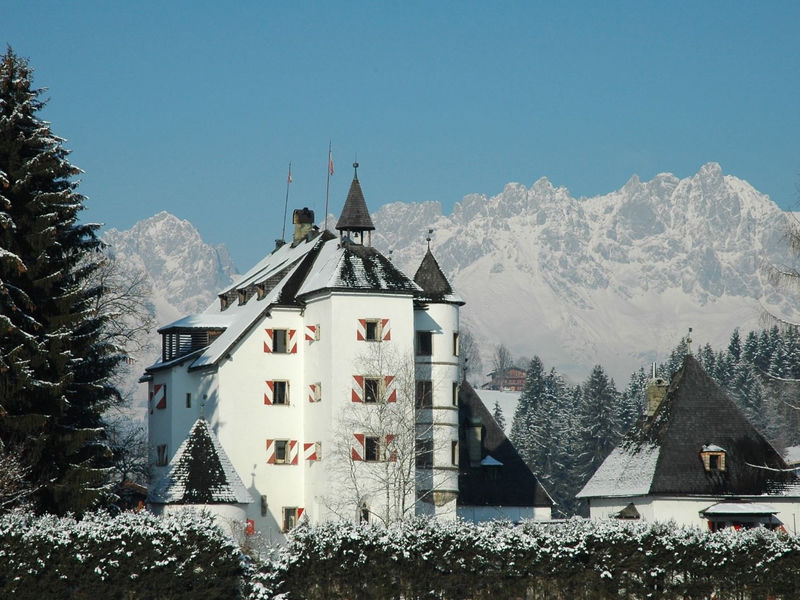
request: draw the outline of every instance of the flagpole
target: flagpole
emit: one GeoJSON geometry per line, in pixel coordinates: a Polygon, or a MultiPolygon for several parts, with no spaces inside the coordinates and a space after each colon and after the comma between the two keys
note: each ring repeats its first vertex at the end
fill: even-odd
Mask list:
{"type": "Polygon", "coordinates": [[[325,213],[324,226],[323,231],[327,230],[328,207],[329,203],[329,190],[330,176],[333,169],[332,167],[331,142],[329,139],[328,167],[327,172],[326,192],[325,213]]]}
{"type": "Polygon", "coordinates": [[[281,240],[285,242],[285,228],[287,216],[288,206],[289,187],[292,182],[291,169],[291,161],[289,162],[287,182],[284,213],[282,235],[281,240]]]}

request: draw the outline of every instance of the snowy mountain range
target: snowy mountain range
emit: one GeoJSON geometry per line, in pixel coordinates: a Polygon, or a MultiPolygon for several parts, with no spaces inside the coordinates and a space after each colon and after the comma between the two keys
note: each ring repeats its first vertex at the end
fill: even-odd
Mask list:
{"type": "Polygon", "coordinates": [[[432,246],[439,263],[467,303],[462,318],[477,340],[485,344],[484,366],[494,344],[504,342],[515,355],[539,355],[545,364],[583,381],[593,364],[603,364],[623,387],[632,371],[654,360],[663,360],[692,326],[694,341],[724,347],[735,326],[747,330],[762,327],[763,305],[791,317],[797,315],[794,299],[782,296],[768,280],[763,265],[784,263],[789,255],[785,238],[786,213],[747,182],[722,172],[720,165],[709,162],[695,175],[684,179],[663,173],[644,183],[634,176],[618,191],[590,198],[573,198],[564,187],[555,187],[544,177],[529,187],[510,182],[498,196],[468,195],[446,216],[437,203],[384,205],[375,215],[375,245],[385,251],[392,250],[393,260],[412,273],[424,253],[426,231],[434,229],[432,246]]]}
{"type": "MultiPolygon", "coordinates": [[[[461,317],[483,349],[484,365],[490,365],[494,345],[504,342],[515,356],[539,355],[544,362],[580,382],[594,364],[603,364],[623,388],[631,371],[665,357],[692,326],[694,341],[722,348],[735,326],[747,330],[762,327],[763,306],[800,319],[792,297],[780,294],[768,280],[763,265],[785,263],[789,254],[784,236],[787,214],[746,182],[723,172],[718,164],[708,163],[695,175],[684,179],[663,173],[644,183],[634,176],[618,191],[590,198],[573,198],[564,187],[555,187],[544,177],[530,187],[510,182],[498,196],[468,195],[446,216],[437,202],[386,204],[372,216],[376,227],[372,243],[412,276],[425,253],[427,230],[433,229],[431,247],[442,268],[467,303],[461,317]]],[[[205,308],[237,274],[226,248],[206,245],[192,224],[163,212],[123,232],[111,229],[103,236],[117,256],[147,271],[153,283],[153,303],[159,325],[205,308]]]]}

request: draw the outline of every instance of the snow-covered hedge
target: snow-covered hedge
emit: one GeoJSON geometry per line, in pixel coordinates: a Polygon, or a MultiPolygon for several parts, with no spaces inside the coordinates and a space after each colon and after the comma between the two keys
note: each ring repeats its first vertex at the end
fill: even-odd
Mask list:
{"type": "Polygon", "coordinates": [[[577,519],[562,524],[513,526],[501,522],[482,525],[413,521],[387,529],[336,524],[298,528],[279,559],[250,578],[250,597],[265,600],[283,592],[289,599],[382,598],[580,598],[585,600],[615,598],[710,598],[713,592],[722,598],[800,598],[800,540],[792,536],[774,534],[764,530],[711,533],[664,524],[595,523],[577,519]]]}
{"type": "Polygon", "coordinates": [[[82,520],[13,514],[0,517],[0,598],[206,599],[293,600],[457,598],[584,600],[667,598],[736,598],[740,600],[800,598],[800,538],[760,530],[712,533],[665,524],[574,521],[549,525],[532,523],[516,527],[507,523],[471,524],[415,520],[387,528],[335,524],[296,527],[287,546],[276,553],[276,559],[260,563],[243,558],[238,548],[217,529],[211,516],[190,514],[163,518],[144,513],[125,513],[119,516],[89,515],[82,520]]]}
{"type": "Polygon", "coordinates": [[[80,521],[52,516],[38,517],[16,513],[0,516],[0,598],[33,598],[40,600],[51,598],[140,598],[201,599],[236,598],[240,595],[243,569],[238,548],[217,529],[212,518],[204,513],[161,518],[142,511],[141,513],[124,513],[115,517],[104,514],[90,514],[80,521]]]}

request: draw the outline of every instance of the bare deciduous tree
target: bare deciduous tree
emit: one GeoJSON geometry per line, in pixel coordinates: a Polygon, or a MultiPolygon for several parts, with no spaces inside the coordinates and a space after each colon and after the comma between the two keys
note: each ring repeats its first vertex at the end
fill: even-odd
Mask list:
{"type": "Polygon", "coordinates": [[[359,363],[364,374],[381,382],[377,401],[352,403],[340,413],[335,429],[334,451],[330,467],[336,484],[324,501],[329,510],[343,520],[372,520],[387,525],[412,515],[417,501],[416,471],[418,462],[429,459],[431,449],[418,441],[425,439],[433,439],[431,423],[422,423],[417,417],[417,394],[414,355],[398,355],[389,345],[380,343],[370,345],[370,351],[360,357],[359,363]]]}
{"type": "Polygon", "coordinates": [[[13,449],[6,448],[0,441],[0,514],[16,508],[23,508],[28,506],[29,498],[35,489],[27,479],[27,470],[17,452],[13,449]]]}
{"type": "Polygon", "coordinates": [[[470,330],[463,326],[461,326],[459,334],[459,358],[460,376],[474,384],[478,384],[484,380],[483,366],[478,345],[470,330]]]}
{"type": "Polygon", "coordinates": [[[496,346],[493,358],[493,366],[495,373],[495,377],[499,382],[501,389],[504,385],[505,379],[509,370],[513,365],[512,355],[508,348],[503,344],[496,346]]]}

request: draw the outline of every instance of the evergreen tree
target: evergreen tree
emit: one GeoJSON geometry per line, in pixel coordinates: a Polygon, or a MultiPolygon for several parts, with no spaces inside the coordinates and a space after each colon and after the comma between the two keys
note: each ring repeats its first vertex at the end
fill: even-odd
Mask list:
{"type": "Polygon", "coordinates": [[[526,371],[526,380],[513,417],[510,439],[527,463],[532,465],[530,434],[533,427],[534,410],[544,392],[544,366],[537,355],[531,360],[526,371]]]}
{"type": "Polygon", "coordinates": [[[493,409],[493,417],[495,421],[500,428],[500,429],[505,430],[505,420],[502,409],[500,406],[498,401],[496,399],[493,409]]]}
{"type": "Polygon", "coordinates": [[[619,409],[619,395],[612,380],[609,379],[601,366],[596,364],[582,388],[579,431],[581,448],[581,453],[578,458],[577,473],[585,483],[592,475],[617,444],[621,437],[621,427],[619,409]]]}
{"type": "Polygon", "coordinates": [[[9,48],[0,61],[0,441],[18,452],[34,490],[34,501],[37,511],[79,512],[109,501],[105,467],[110,456],[101,427],[101,412],[119,396],[107,382],[120,358],[111,345],[99,341],[105,323],[90,310],[91,299],[103,291],[84,284],[96,265],[95,255],[100,243],[95,234],[97,226],[77,222],[84,200],[73,179],[80,171],[68,162],[63,142],[37,114],[43,108],[42,90],[32,88],[32,69],[9,48]]]}
{"type": "Polygon", "coordinates": [[[620,397],[620,430],[623,434],[629,430],[638,420],[640,416],[644,413],[646,402],[646,391],[648,379],[648,375],[642,367],[639,370],[632,374],[627,387],[620,397]]]}

